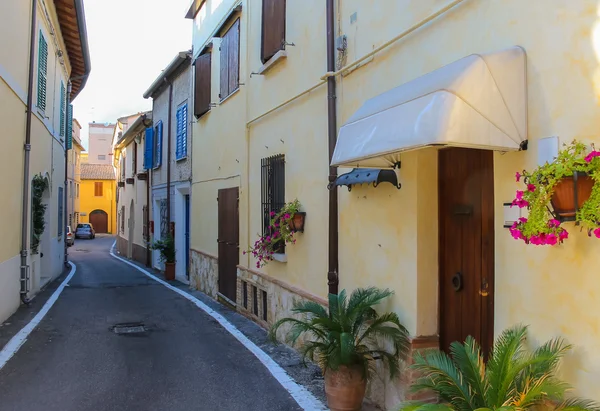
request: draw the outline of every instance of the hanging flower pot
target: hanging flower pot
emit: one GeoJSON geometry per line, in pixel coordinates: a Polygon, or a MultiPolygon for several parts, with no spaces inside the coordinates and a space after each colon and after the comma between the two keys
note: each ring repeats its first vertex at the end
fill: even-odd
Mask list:
{"type": "Polygon", "coordinates": [[[592,236],[600,237],[600,153],[592,144],[591,151],[581,142],[574,141],[569,145],[565,145],[553,162],[539,166],[530,173],[526,171],[516,173],[517,183],[523,178],[526,189],[517,191],[513,206],[529,209],[528,218],[521,218],[509,229],[513,238],[535,245],[555,245],[561,243],[568,238],[569,234],[561,224],[565,221],[575,221],[592,236]]]}
{"type": "Polygon", "coordinates": [[[553,194],[551,200],[552,207],[556,216],[563,220],[575,220],[577,210],[580,210],[585,202],[590,198],[594,184],[594,180],[585,173],[574,173],[573,177],[563,178],[555,185],[553,194]]]}
{"type": "Polygon", "coordinates": [[[289,221],[288,223],[289,227],[292,232],[304,232],[304,228],[306,216],[306,212],[296,212],[289,221]]]}

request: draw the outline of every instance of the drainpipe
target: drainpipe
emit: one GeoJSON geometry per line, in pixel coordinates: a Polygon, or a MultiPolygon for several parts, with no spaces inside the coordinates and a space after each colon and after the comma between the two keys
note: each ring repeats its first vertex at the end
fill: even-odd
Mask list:
{"type": "Polygon", "coordinates": [[[168,118],[167,125],[168,129],[167,136],[168,141],[167,142],[167,218],[168,230],[169,234],[173,235],[171,228],[171,163],[171,143],[172,113],[173,91],[173,83],[165,79],[165,81],[169,87],[169,95],[168,118]]]}
{"type": "MultiPolygon", "coordinates": [[[[68,265],[68,249],[67,245],[68,207],[68,186],[69,188],[68,179],[68,156],[67,141],[69,136],[65,135],[65,174],[64,201],[64,221],[63,225],[64,255],[64,262],[65,266],[68,265]]],[[[67,84],[66,109],[67,114],[69,109],[71,101],[70,96],[72,89],[72,84],[70,79],[67,84]]],[[[66,123],[69,116],[67,115],[65,121],[65,130],[69,130],[70,126],[66,123]]]]}
{"type": "MultiPolygon", "coordinates": [[[[147,170],[146,187],[146,213],[144,222],[146,227],[146,238],[143,239],[147,245],[150,241],[151,232],[150,234],[150,185],[152,173],[151,164],[149,169],[147,170]]],[[[151,252],[150,248],[146,245],[146,266],[151,268],[151,252]]],[[[144,126],[144,133],[147,126],[146,127],[147,117],[144,113],[142,123],[144,126]]],[[[144,146],[148,143],[144,140],[144,146]]],[[[154,99],[153,101],[153,109],[154,107],[154,99]]],[[[149,126],[152,127],[152,124],[149,126]]]]}
{"type": "Polygon", "coordinates": [[[28,249],[28,230],[30,182],[30,172],[29,168],[30,160],[33,99],[33,83],[34,71],[35,49],[35,42],[37,11],[37,0],[31,0],[32,8],[29,65],[28,88],[26,119],[26,130],[24,148],[23,192],[22,205],[21,244],[20,258],[21,256],[20,273],[20,295],[23,303],[27,304],[31,301],[27,298],[28,288],[28,267],[27,263],[28,249]]]}
{"type": "MultiPolygon", "coordinates": [[[[338,190],[329,190],[329,225],[328,229],[329,233],[328,238],[328,286],[330,294],[338,294],[339,276],[338,270],[339,264],[338,241],[338,190]]],[[[328,134],[329,156],[329,163],[330,165],[335,147],[337,135],[336,106],[336,82],[335,77],[327,77],[328,134]]],[[[327,0],[326,9],[327,43],[327,71],[331,72],[335,71],[335,43],[334,24],[334,0],[327,0]]],[[[329,182],[334,183],[337,177],[337,168],[329,166],[329,182]]]]}

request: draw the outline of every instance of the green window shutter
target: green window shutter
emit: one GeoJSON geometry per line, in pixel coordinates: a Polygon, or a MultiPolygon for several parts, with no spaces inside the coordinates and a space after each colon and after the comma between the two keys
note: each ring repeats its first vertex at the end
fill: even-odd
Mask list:
{"type": "Polygon", "coordinates": [[[73,106],[74,105],[70,104],[67,109],[67,114],[66,135],[66,146],[67,150],[73,149],[72,148],[72,140],[73,142],[72,133],[73,111],[73,106]]]}
{"type": "Polygon", "coordinates": [[[44,37],[42,32],[40,31],[39,39],[38,62],[38,86],[37,105],[40,110],[45,111],[46,107],[47,79],[48,50],[48,45],[44,37]]]}
{"type": "Polygon", "coordinates": [[[63,137],[65,136],[65,117],[66,95],[66,91],[64,85],[64,84],[61,80],[60,97],[61,101],[60,102],[60,136],[63,137]]]}

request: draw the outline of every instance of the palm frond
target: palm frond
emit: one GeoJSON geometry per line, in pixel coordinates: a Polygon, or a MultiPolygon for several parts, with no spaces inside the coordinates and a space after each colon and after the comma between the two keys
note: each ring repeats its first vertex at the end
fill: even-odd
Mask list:
{"type": "Polygon", "coordinates": [[[291,311],[297,314],[307,314],[310,316],[317,318],[328,318],[329,316],[327,312],[323,306],[315,302],[311,301],[302,301],[295,304],[291,311]]]}
{"type": "Polygon", "coordinates": [[[381,315],[370,324],[358,339],[357,344],[359,344],[364,340],[371,337],[382,338],[392,343],[397,354],[404,359],[410,348],[409,334],[407,330],[400,322],[396,313],[391,312],[381,315]]]}
{"type": "Polygon", "coordinates": [[[443,404],[429,403],[409,401],[410,402],[405,402],[400,405],[399,411],[454,411],[454,408],[449,404],[443,404]]]}
{"type": "Polygon", "coordinates": [[[301,334],[305,332],[310,332],[318,339],[324,339],[328,336],[324,332],[308,322],[292,318],[285,318],[276,322],[269,330],[269,338],[273,341],[277,341],[276,334],[278,329],[285,324],[291,324],[291,328],[286,337],[286,342],[289,342],[293,346],[301,334]]]}
{"type": "MultiPolygon", "coordinates": [[[[530,356],[529,360],[530,366],[525,369],[521,374],[521,378],[531,378],[533,379],[541,377],[545,375],[554,375],[556,372],[561,358],[573,347],[567,344],[562,338],[556,338],[547,342],[535,350],[530,356]]],[[[521,381],[518,381],[517,385],[521,386],[521,381]]]]}
{"type": "Polygon", "coordinates": [[[383,290],[375,287],[371,287],[367,288],[359,288],[353,291],[350,297],[347,308],[349,315],[355,312],[359,312],[367,308],[369,308],[380,303],[381,301],[390,296],[393,295],[393,291],[387,289],[383,290]]]}
{"type": "Polygon", "coordinates": [[[458,342],[452,343],[450,349],[452,357],[455,363],[459,368],[464,378],[471,388],[472,392],[472,402],[474,406],[485,407],[486,403],[487,394],[489,387],[485,375],[485,366],[480,346],[472,336],[468,336],[463,344],[458,342]]]}
{"type": "Polygon", "coordinates": [[[452,360],[446,353],[436,350],[428,350],[422,353],[416,353],[414,357],[414,364],[410,367],[421,374],[411,389],[416,392],[426,389],[430,390],[437,394],[442,401],[452,404],[457,410],[472,411],[471,396],[469,386],[464,379],[460,371],[452,360]]]}
{"type": "Polygon", "coordinates": [[[586,399],[578,398],[569,398],[560,404],[554,411],[600,411],[600,403],[595,401],[586,399]]]}
{"type": "Polygon", "coordinates": [[[516,406],[514,407],[525,409],[538,404],[547,399],[554,400],[563,400],[565,392],[569,386],[565,383],[547,374],[537,378],[528,380],[523,389],[515,397],[511,405],[516,406]]]}

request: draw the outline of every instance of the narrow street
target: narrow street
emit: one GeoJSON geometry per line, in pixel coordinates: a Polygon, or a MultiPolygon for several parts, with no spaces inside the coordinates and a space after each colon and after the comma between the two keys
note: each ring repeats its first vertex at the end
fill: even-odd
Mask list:
{"type": "Polygon", "coordinates": [[[115,240],[112,236],[91,240],[79,240],[69,249],[70,259],[77,265],[76,273],[47,315],[22,347],[0,372],[0,410],[90,411],[115,410],[244,410],[301,410],[299,406],[256,357],[211,317],[181,296],[110,255],[109,250],[115,240]],[[126,323],[142,323],[147,332],[121,335],[114,332],[113,326],[126,323]]]}

